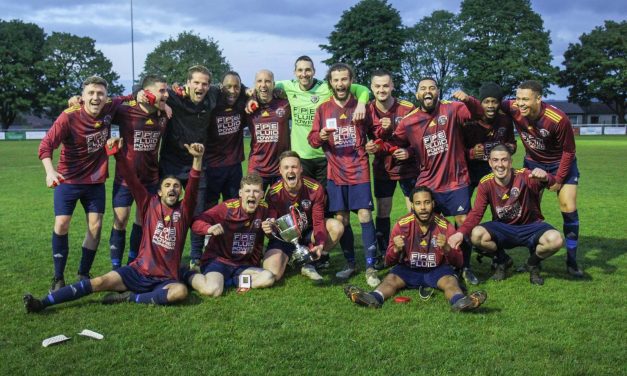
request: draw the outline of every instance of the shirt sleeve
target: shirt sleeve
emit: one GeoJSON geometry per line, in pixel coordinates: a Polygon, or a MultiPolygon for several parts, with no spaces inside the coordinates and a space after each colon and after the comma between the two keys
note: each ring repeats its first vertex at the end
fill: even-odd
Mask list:
{"type": "Polygon", "coordinates": [[[224,217],[224,215],[226,208],[222,203],[218,205],[213,207],[200,214],[194,218],[191,228],[194,233],[200,235],[207,235],[207,232],[210,227],[217,223],[220,223],[224,217]]]}
{"type": "MultiPolygon", "coordinates": [[[[444,254],[444,257],[449,264],[456,267],[461,268],[463,265],[463,256],[462,252],[459,248],[455,248],[450,250],[449,252],[444,254]]],[[[456,232],[454,227],[452,224],[448,224],[446,231],[446,236],[447,240],[456,232]]]]}
{"type": "Polygon", "coordinates": [[[487,184],[481,182],[478,186],[477,193],[474,204],[471,210],[468,214],[463,224],[459,229],[459,231],[466,236],[469,236],[473,228],[478,225],[483,217],[489,201],[489,193],[487,188],[487,184]]]}
{"type": "Polygon", "coordinates": [[[47,158],[52,158],[53,154],[53,151],[59,147],[64,138],[68,136],[70,132],[69,121],[67,114],[62,113],[55,121],[42,140],[41,140],[38,152],[38,156],[40,160],[47,158]]]}
{"type": "Polygon", "coordinates": [[[193,168],[191,168],[188,176],[188,180],[187,185],[185,188],[185,194],[182,203],[182,207],[183,215],[187,218],[191,218],[195,210],[197,199],[199,182],[201,173],[193,168]]]}
{"type": "Polygon", "coordinates": [[[322,112],[319,106],[316,111],[312,125],[312,128],[307,138],[310,146],[314,148],[320,148],[324,141],[321,139],[319,134],[321,129],[322,116],[322,112]]]}
{"type": "Polygon", "coordinates": [[[563,151],[562,154],[559,167],[555,177],[557,183],[562,184],[569,172],[572,164],[575,158],[575,146],[574,133],[570,121],[567,117],[563,117],[556,127],[557,144],[560,145],[563,151]]]}
{"type": "Polygon", "coordinates": [[[314,237],[314,245],[323,245],[326,243],[327,239],[326,222],[324,216],[326,196],[325,195],[324,190],[321,185],[316,192],[316,195],[313,204],[312,210],[312,214],[314,237]]]}
{"type": "Polygon", "coordinates": [[[395,250],[394,241],[394,237],[398,236],[403,234],[402,230],[397,222],[391,231],[388,245],[385,256],[385,265],[388,266],[398,264],[400,259],[404,252],[404,250],[397,253],[395,250]]]}
{"type": "Polygon", "coordinates": [[[369,102],[370,98],[370,92],[368,88],[364,86],[357,84],[352,84],[350,90],[352,94],[356,97],[358,102],[363,104],[367,104],[369,102]]]}

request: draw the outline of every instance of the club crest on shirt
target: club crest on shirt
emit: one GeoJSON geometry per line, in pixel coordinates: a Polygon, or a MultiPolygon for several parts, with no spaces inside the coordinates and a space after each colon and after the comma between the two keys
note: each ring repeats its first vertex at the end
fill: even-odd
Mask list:
{"type": "Polygon", "coordinates": [[[255,219],[253,222],[253,228],[257,229],[261,228],[261,226],[262,220],[260,219],[255,219]]]}
{"type": "Polygon", "coordinates": [[[539,129],[539,132],[542,137],[545,138],[549,136],[549,131],[543,128],[539,129]]]}
{"type": "Polygon", "coordinates": [[[501,138],[503,138],[505,135],[506,129],[504,128],[499,128],[497,131],[497,135],[501,138]]]}
{"type": "Polygon", "coordinates": [[[310,200],[306,199],[301,201],[301,205],[304,210],[308,210],[310,209],[312,204],[310,200]]]}
{"type": "Polygon", "coordinates": [[[512,187],[512,189],[510,191],[510,197],[514,199],[516,198],[520,195],[520,191],[518,187],[512,187]]]}
{"type": "Polygon", "coordinates": [[[446,125],[448,121],[448,117],[445,115],[440,115],[437,120],[438,125],[442,126],[446,125]]]}
{"type": "Polygon", "coordinates": [[[178,211],[174,211],[172,214],[172,221],[175,223],[179,221],[181,216],[180,212],[178,211]]]}
{"type": "Polygon", "coordinates": [[[312,97],[311,95],[311,99],[310,97],[312,103],[317,103],[319,101],[319,97],[315,95],[313,95],[312,97]]]}
{"type": "Polygon", "coordinates": [[[111,115],[106,115],[103,119],[103,121],[104,125],[109,126],[111,125],[112,119],[111,115]]]}
{"type": "Polygon", "coordinates": [[[396,117],[394,117],[394,124],[397,125],[398,125],[398,124],[402,119],[404,117],[398,116],[396,117]]]}
{"type": "Polygon", "coordinates": [[[278,108],[276,111],[276,115],[281,118],[284,117],[285,113],[285,110],[282,108],[278,108]]]}

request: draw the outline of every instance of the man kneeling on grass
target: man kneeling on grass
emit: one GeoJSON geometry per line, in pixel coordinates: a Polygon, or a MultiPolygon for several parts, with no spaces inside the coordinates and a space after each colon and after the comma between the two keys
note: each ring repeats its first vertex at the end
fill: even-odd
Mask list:
{"type": "Polygon", "coordinates": [[[464,295],[459,285],[455,272],[451,266],[461,267],[463,260],[462,252],[457,248],[451,248],[446,241],[447,237],[455,233],[454,227],[442,216],[433,212],[435,206],[432,191],[424,186],[418,186],[412,190],[410,197],[412,212],[400,218],[393,228],[385,259],[387,265],[397,264],[373,292],[366,292],[355,286],[346,286],[344,290],[349,299],[355,303],[373,308],[380,308],[385,300],[404,288],[416,288],[425,287],[442,289],[451,306],[452,311],[466,311],[476,309],[486,300],[487,294],[483,291],[476,291],[468,295],[464,295]]]}
{"type": "MultiPolygon", "coordinates": [[[[77,299],[95,292],[106,291],[115,291],[103,297],[103,304],[110,304],[124,302],[165,305],[180,301],[186,298],[188,291],[185,285],[179,282],[179,266],[182,252],[195,206],[204,149],[202,144],[184,145],[193,158],[193,162],[183,201],[178,201],[182,188],[180,181],[175,177],[167,176],[162,179],[157,194],[150,196],[120,152],[115,154],[116,161],[137,203],[137,210],[140,210],[143,226],[141,244],[137,258],[129,265],[92,279],[83,280],[55,291],[40,300],[27,293],[23,298],[25,307],[28,313],[41,311],[49,306],[77,299]]],[[[107,148],[111,150],[123,147],[122,139],[112,138],[107,141],[107,148]]]]}
{"type": "Polygon", "coordinates": [[[242,178],[240,183],[239,198],[227,200],[215,206],[196,217],[192,225],[192,231],[199,235],[210,236],[200,261],[201,274],[193,270],[186,272],[183,278],[185,282],[204,295],[215,297],[221,296],[225,288],[231,286],[238,286],[239,275],[250,275],[250,288],[261,288],[273,286],[276,276],[271,272],[260,267],[264,238],[264,230],[262,224],[268,216],[268,205],[262,200],[263,194],[263,180],[259,175],[253,174],[242,178]]]}

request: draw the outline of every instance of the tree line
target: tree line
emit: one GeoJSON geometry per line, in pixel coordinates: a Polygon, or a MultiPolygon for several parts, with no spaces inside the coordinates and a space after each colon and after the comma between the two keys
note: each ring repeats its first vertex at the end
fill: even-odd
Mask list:
{"type": "MultiPolygon", "coordinates": [[[[608,105],[618,116],[619,122],[624,123],[627,94],[627,21],[617,22],[609,21],[580,36],[578,42],[570,43],[564,55],[563,70],[551,65],[550,34],[544,27],[542,17],[532,10],[530,0],[462,0],[459,14],[438,10],[409,27],[402,25],[400,13],[385,0],[363,0],[344,12],[328,37],[328,43],[319,46],[331,55],[324,63],[346,62],[354,66],[356,82],[368,83],[373,69],[386,69],[394,73],[396,95],[412,98],[420,77],[430,76],[438,81],[443,97],[458,88],[476,95],[482,83],[492,81],[501,85],[507,94],[513,94],[519,82],[529,79],[539,80],[546,87],[553,84],[569,88],[569,100],[584,106],[596,99],[608,105]]],[[[12,124],[19,113],[43,114],[54,118],[65,108],[67,98],[80,91],[82,79],[95,73],[110,81],[109,92],[114,95],[121,94],[123,89],[117,82],[119,75],[113,71],[111,62],[95,46],[95,40],[57,31],[47,36],[41,27],[18,20],[0,21],[0,121],[4,130],[12,124]]],[[[185,82],[187,67],[197,64],[205,65],[219,78],[231,68],[216,41],[210,37],[203,38],[189,30],[160,43],[146,58],[141,77],[148,72],[163,75],[170,82],[185,82]]]]}

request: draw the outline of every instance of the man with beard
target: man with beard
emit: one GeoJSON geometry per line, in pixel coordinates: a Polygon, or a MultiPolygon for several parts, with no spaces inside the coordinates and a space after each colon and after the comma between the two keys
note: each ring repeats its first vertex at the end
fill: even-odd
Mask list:
{"type": "Polygon", "coordinates": [[[259,104],[259,108],[245,118],[251,134],[250,149],[248,167],[248,174],[255,173],[259,174],[263,180],[263,191],[265,192],[267,187],[278,181],[281,177],[279,169],[279,156],[285,151],[290,150],[290,138],[289,119],[291,115],[289,103],[286,99],[273,99],[273,91],[275,86],[273,72],[264,69],[256,73],[255,80],[255,96],[259,104]]]}
{"type": "Polygon", "coordinates": [[[579,230],[579,220],[576,202],[579,171],[577,166],[575,142],[573,128],[567,115],[557,108],[542,101],[543,89],[541,84],[537,81],[529,80],[521,83],[516,90],[516,100],[504,101],[500,104],[503,111],[511,115],[526,151],[524,166],[530,169],[537,167],[555,175],[556,182],[549,187],[549,191],[557,192],[561,212],[563,219],[563,232],[566,239],[566,268],[569,275],[580,279],[585,275],[578,266],[576,258],[579,230]]]}
{"type": "MultiPolygon", "coordinates": [[[[220,92],[218,87],[210,85],[212,77],[211,73],[205,66],[197,65],[189,68],[187,78],[186,85],[175,90],[168,90],[167,104],[172,108],[172,116],[164,133],[161,147],[159,164],[161,177],[171,175],[176,176],[183,185],[187,184],[188,175],[192,164],[192,159],[183,145],[197,142],[202,144],[208,149],[207,141],[211,116],[216,105],[220,92]]],[[[200,257],[204,243],[204,237],[191,234],[191,259],[196,259],[200,257]]],[[[202,176],[199,185],[197,204],[195,214],[202,212],[205,207],[206,185],[204,176],[202,176]]],[[[134,225],[132,230],[141,232],[141,228],[134,225]]],[[[131,249],[136,249],[133,245],[131,240],[131,249]]]]}
{"type": "MultiPolygon", "coordinates": [[[[115,157],[121,173],[137,201],[137,210],[140,211],[143,225],[142,241],[138,256],[131,264],[117,269],[96,278],[82,280],[72,285],[61,288],[40,300],[27,293],[23,299],[27,313],[39,312],[49,306],[78,299],[95,292],[114,291],[103,298],[103,304],[110,304],[126,302],[165,305],[184,300],[187,295],[187,287],[178,281],[180,260],[193,212],[202,162],[203,144],[185,145],[193,159],[184,199],[179,202],[182,186],[176,177],[170,176],[163,178],[157,194],[149,194],[124,156],[117,152],[115,157]]],[[[123,148],[123,139],[112,138],[107,141],[107,149],[116,147],[123,148]]]]}
{"type": "MultiPolygon", "coordinates": [[[[390,229],[390,216],[393,198],[397,183],[403,192],[408,210],[410,210],[409,194],[415,186],[418,169],[417,162],[411,159],[399,160],[389,153],[377,153],[372,164],[374,180],[374,193],[377,206],[375,224],[378,244],[381,251],[385,250],[389,241],[390,229]]],[[[367,110],[372,120],[373,133],[376,138],[387,140],[395,129],[400,120],[414,109],[414,105],[406,101],[398,100],[391,95],[394,88],[391,72],[384,70],[378,70],[372,73],[371,82],[371,90],[376,98],[367,105],[367,110]]]]}
{"type": "MultiPolygon", "coordinates": [[[[285,151],[279,157],[281,180],[272,186],[267,195],[267,199],[270,211],[271,220],[263,223],[265,232],[270,233],[273,229],[269,226],[274,220],[290,212],[290,208],[293,206],[306,215],[308,224],[300,238],[299,243],[309,247],[311,252],[315,254],[317,259],[321,257],[328,258],[328,253],[338,242],[343,232],[343,226],[338,220],[331,218],[324,219],[326,195],[323,187],[316,181],[308,177],[303,177],[303,170],[299,155],[293,151],[285,151]]],[[[277,281],[283,276],[287,264],[295,249],[295,245],[271,238],[264,256],[263,267],[274,274],[277,281]]],[[[324,279],[317,272],[314,266],[307,264],[302,267],[301,273],[314,281],[319,282],[324,279]]]]}
{"type": "Polygon", "coordinates": [[[345,268],[336,274],[337,278],[348,279],[355,271],[354,235],[350,227],[350,211],[357,211],[362,228],[362,241],[366,262],[366,280],[369,285],[376,286],[380,283],[374,266],[376,259],[376,238],[371,212],[373,208],[370,186],[370,172],[368,155],[365,149],[368,133],[371,133],[369,116],[363,120],[354,120],[354,112],[358,103],[349,91],[354,76],[351,67],[342,63],[336,63],[329,68],[327,80],[333,92],[333,97],[320,105],[316,111],[313,126],[308,138],[309,144],[315,148],[322,148],[328,161],[327,174],[327,192],[329,196],[329,209],[344,226],[344,233],[340,241],[347,263],[345,268]]]}
{"type": "Polygon", "coordinates": [[[241,179],[239,194],[239,198],[227,200],[196,217],[192,225],[192,231],[200,235],[209,235],[210,237],[200,261],[201,274],[194,271],[187,272],[183,280],[203,295],[214,297],[221,296],[226,286],[237,286],[237,281],[240,275],[250,275],[251,288],[271,287],[275,280],[274,273],[258,267],[261,261],[264,238],[262,223],[268,216],[267,204],[263,201],[262,180],[258,175],[252,174],[241,179]]]}
{"type": "MultiPolygon", "coordinates": [[[[479,184],[475,203],[466,220],[457,233],[448,238],[448,244],[452,247],[459,246],[465,236],[470,236],[473,245],[487,252],[505,255],[503,250],[521,246],[527,246],[531,254],[527,261],[531,284],[541,285],[545,282],[540,275],[541,261],[557,252],[563,244],[562,235],[550,225],[544,222],[540,206],[540,194],[545,187],[555,184],[555,177],[540,168],[513,170],[510,150],[505,145],[497,145],[491,151],[489,161],[492,173],[484,177],[479,184]],[[479,224],[489,203],[491,209],[493,221],[479,224]]],[[[497,273],[505,276],[505,260],[500,259],[497,265],[497,273]]]]}
{"type": "MultiPolygon", "coordinates": [[[[440,93],[435,79],[429,77],[419,80],[416,96],[420,106],[400,121],[394,132],[391,142],[383,145],[385,151],[389,152],[391,145],[401,146],[394,153],[396,158],[403,160],[415,155],[420,163],[416,186],[425,185],[433,191],[436,206],[435,211],[446,216],[454,216],[457,226],[462,224],[470,208],[469,183],[468,172],[464,149],[463,138],[461,132],[463,124],[472,118],[464,103],[439,100],[440,93]],[[407,146],[412,153],[407,152],[407,146]]],[[[464,262],[462,274],[466,282],[475,285],[480,282],[470,268],[471,245],[466,242],[462,247],[464,262]]]]}
{"type": "Polygon", "coordinates": [[[386,255],[386,265],[395,265],[373,292],[366,292],[355,286],[346,286],[344,290],[349,299],[357,304],[373,308],[380,308],[386,299],[394,295],[398,291],[404,288],[417,288],[424,287],[437,288],[443,291],[450,303],[452,311],[467,311],[476,309],[486,300],[487,294],[483,291],[476,291],[467,296],[463,294],[454,271],[451,265],[460,266],[462,262],[462,255],[460,250],[447,244],[446,239],[455,232],[454,227],[442,216],[434,213],[435,204],[431,190],[424,186],[418,186],[411,191],[412,212],[400,218],[393,228],[390,241],[386,255]]]}
{"type": "Polygon", "coordinates": [[[104,146],[109,136],[112,119],[122,102],[130,97],[121,97],[110,100],[107,96],[107,81],[94,75],[83,81],[82,104],[73,106],[65,110],[56,120],[41,142],[38,154],[46,172],[46,185],[54,189],[54,205],[55,219],[52,237],[52,250],[54,269],[54,275],[50,292],[55,291],[65,286],[64,272],[69,251],[68,231],[77,201],[80,200],[85,211],[88,227],[82,247],[82,255],[78,271],[78,280],[89,279],[89,274],[100,240],[103,213],[105,209],[105,181],[108,175],[107,157],[104,146]],[[57,170],[52,163],[53,151],[63,144],[57,170]]]}
{"type": "MultiPolygon", "coordinates": [[[[158,154],[161,137],[165,130],[167,121],[165,114],[159,110],[166,102],[168,97],[167,86],[165,79],[155,75],[146,75],[142,81],[141,87],[145,93],[151,93],[154,97],[151,102],[141,103],[134,100],[123,103],[113,121],[120,126],[120,136],[125,140],[125,145],[121,152],[140,180],[149,193],[155,194],[159,187],[159,177],[158,154]]],[[[127,183],[121,174],[120,167],[116,166],[112,197],[114,221],[109,240],[112,269],[120,268],[125,246],[126,229],[133,198],[127,183]]],[[[128,263],[132,262],[137,254],[142,231],[134,230],[130,242],[132,246],[129,252],[128,263]]],[[[141,221],[140,212],[136,211],[134,229],[141,229],[141,221]]]]}

